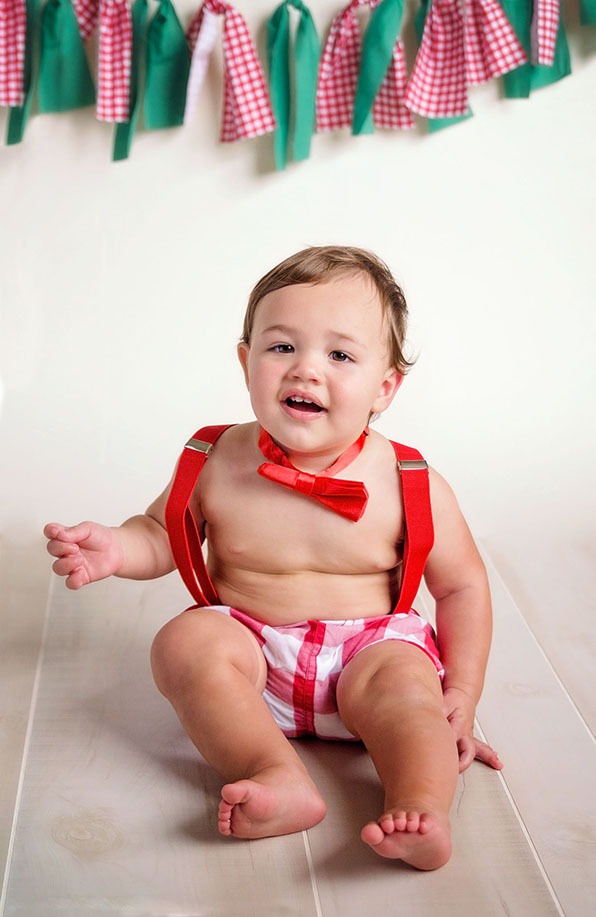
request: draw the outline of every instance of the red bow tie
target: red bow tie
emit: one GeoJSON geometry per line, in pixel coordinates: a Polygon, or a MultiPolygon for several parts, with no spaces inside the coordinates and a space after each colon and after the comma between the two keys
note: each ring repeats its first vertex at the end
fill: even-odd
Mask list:
{"type": "Polygon", "coordinates": [[[259,475],[305,495],[311,496],[335,512],[352,521],[356,522],[363,516],[368,500],[368,491],[362,482],[334,478],[330,477],[348,465],[362,451],[368,431],[364,431],[356,442],[346,449],[332,466],[317,475],[295,469],[283,451],[262,428],[259,437],[259,448],[269,461],[259,466],[258,471],[259,475]]]}

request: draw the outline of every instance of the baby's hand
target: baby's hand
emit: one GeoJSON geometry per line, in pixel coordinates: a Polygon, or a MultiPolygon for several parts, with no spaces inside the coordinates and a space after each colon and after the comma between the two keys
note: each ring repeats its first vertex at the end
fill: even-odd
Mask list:
{"type": "Polygon", "coordinates": [[[459,756],[459,772],[461,773],[467,769],[475,758],[496,769],[501,769],[503,766],[496,751],[487,744],[473,736],[473,726],[475,706],[471,698],[463,690],[456,688],[445,688],[443,702],[443,711],[449,722],[455,735],[459,756]]]}
{"type": "Polygon", "coordinates": [[[53,565],[54,572],[66,578],[66,586],[70,589],[76,590],[86,585],[114,574],[122,565],[123,560],[121,543],[114,530],[93,522],[83,522],[75,526],[69,527],[54,523],[45,526],[44,534],[49,540],[47,546],[48,553],[57,559],[53,565]]]}

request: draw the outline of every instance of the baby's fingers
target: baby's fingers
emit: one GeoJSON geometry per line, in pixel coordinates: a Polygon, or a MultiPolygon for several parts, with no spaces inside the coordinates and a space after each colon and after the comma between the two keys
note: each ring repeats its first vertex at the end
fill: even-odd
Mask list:
{"type": "Polygon", "coordinates": [[[65,526],[60,524],[54,523],[47,524],[44,528],[44,534],[47,538],[73,544],[79,543],[89,538],[91,531],[91,524],[88,522],[83,522],[73,526],[65,526]]]}
{"type": "Polygon", "coordinates": [[[487,744],[478,740],[475,740],[476,747],[475,754],[476,759],[498,770],[502,769],[503,765],[496,751],[487,744]]]}
{"type": "Polygon", "coordinates": [[[79,549],[78,544],[73,544],[56,539],[52,539],[46,544],[46,549],[51,556],[59,558],[74,555],[79,553],[79,549]]]}
{"type": "Polygon", "coordinates": [[[68,589],[77,590],[87,585],[91,582],[89,575],[85,567],[82,566],[77,568],[69,575],[65,581],[65,584],[68,589]]]}
{"type": "Polygon", "coordinates": [[[83,562],[78,550],[76,555],[60,557],[52,566],[53,571],[60,576],[68,576],[78,569],[83,566],[83,562]]]}
{"type": "Polygon", "coordinates": [[[476,744],[474,739],[469,736],[462,736],[457,742],[457,746],[459,757],[459,773],[461,773],[467,769],[475,758],[476,756],[476,744]]]}

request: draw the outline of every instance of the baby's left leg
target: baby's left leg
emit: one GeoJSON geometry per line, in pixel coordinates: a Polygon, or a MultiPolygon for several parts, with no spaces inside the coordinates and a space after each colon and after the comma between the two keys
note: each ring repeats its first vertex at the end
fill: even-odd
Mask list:
{"type": "Polygon", "coordinates": [[[337,691],[338,710],[346,727],[366,745],[385,789],[385,807],[381,818],[363,828],[362,839],[382,856],[402,859],[419,869],[434,869],[446,864],[451,853],[450,832],[448,813],[454,796],[458,772],[458,754],[454,734],[442,710],[442,689],[436,669],[424,652],[408,643],[392,640],[366,647],[348,663],[339,680],[337,691]]]}

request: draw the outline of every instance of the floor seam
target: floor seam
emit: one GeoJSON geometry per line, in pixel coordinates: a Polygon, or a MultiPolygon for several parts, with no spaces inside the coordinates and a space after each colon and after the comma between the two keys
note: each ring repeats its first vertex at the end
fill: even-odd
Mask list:
{"type": "Polygon", "coordinates": [[[316,913],[316,917],[323,917],[323,915],[313,861],[312,852],[308,835],[308,831],[304,830],[302,833],[306,857],[308,865],[316,913]]]}
{"type": "Polygon", "coordinates": [[[22,758],[13,814],[0,895],[0,917],[4,915],[13,856],[16,833],[24,782],[24,778],[29,752],[35,715],[39,694],[41,675],[44,660],[51,604],[53,596],[55,578],[52,577],[49,582],[44,619],[33,685],[22,758]]]}
{"type": "MultiPolygon", "coordinates": [[[[565,917],[565,912],[563,908],[532,838],[502,771],[498,771],[497,776],[503,788],[504,792],[523,834],[536,863],[540,873],[551,896],[554,904],[560,917],[565,917]]],[[[486,737],[477,719],[475,721],[476,730],[483,742],[486,742],[486,737]]]]}

